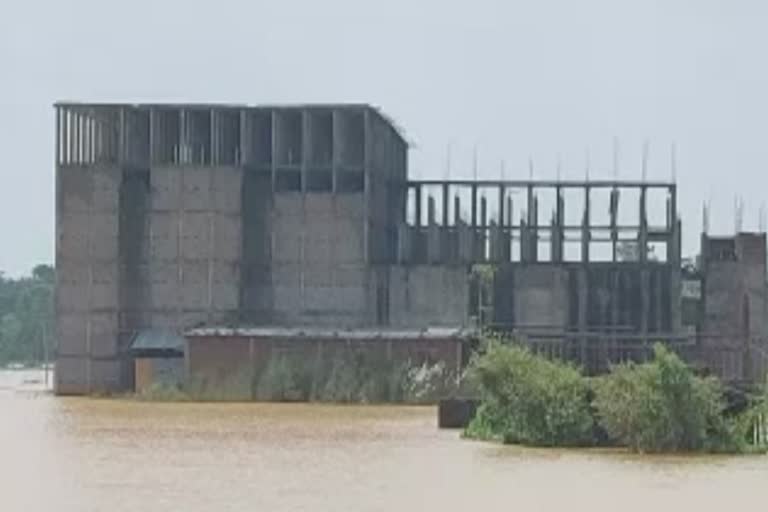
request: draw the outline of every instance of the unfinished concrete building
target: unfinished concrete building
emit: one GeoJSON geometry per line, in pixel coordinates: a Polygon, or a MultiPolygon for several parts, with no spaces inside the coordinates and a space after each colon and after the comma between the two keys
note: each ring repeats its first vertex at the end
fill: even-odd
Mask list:
{"type": "MultiPolygon", "coordinates": [[[[62,395],[131,389],[134,375],[129,347],[139,334],[157,330],[182,334],[196,328],[263,326],[333,330],[460,328],[478,321],[506,330],[555,355],[571,358],[597,372],[613,361],[645,353],[655,340],[701,345],[684,325],[681,304],[680,222],[676,214],[677,189],[674,183],[585,181],[409,181],[407,143],[396,127],[378,110],[366,105],[247,106],[241,105],[93,104],[57,103],[56,198],[57,334],[56,391],[62,395]],[[478,264],[492,269],[493,280],[477,278],[478,264]]],[[[764,298],[749,301],[750,325],[763,321],[764,298]]],[[[713,258],[708,258],[707,298],[717,289],[713,258]]],[[[766,266],[746,272],[737,293],[741,294],[766,266]]],[[[697,333],[711,330],[712,313],[697,318],[697,333]]],[[[753,249],[745,248],[737,269],[755,258],[753,249]]],[[[734,379],[746,377],[747,365],[728,369],[734,379]]]]}

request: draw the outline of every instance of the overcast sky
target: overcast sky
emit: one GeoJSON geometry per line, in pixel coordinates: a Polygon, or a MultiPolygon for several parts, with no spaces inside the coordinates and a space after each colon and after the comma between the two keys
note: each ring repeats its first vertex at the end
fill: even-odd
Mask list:
{"type": "Polygon", "coordinates": [[[650,140],[649,178],[670,179],[670,144],[677,143],[680,208],[684,221],[684,251],[697,251],[703,200],[712,201],[712,230],[728,234],[734,227],[733,200],[737,193],[746,201],[744,228],[755,229],[768,178],[768,66],[768,4],[759,0],[669,0],[453,1],[445,0],[202,1],[138,0],[127,1],[7,0],[0,9],[0,270],[19,275],[39,262],[53,262],[53,102],[59,99],[90,101],[369,102],[379,106],[404,128],[415,147],[411,150],[411,176],[445,176],[447,146],[452,146],[451,177],[471,176],[473,147],[478,147],[480,177],[498,177],[501,160],[506,161],[507,177],[527,178],[529,157],[533,159],[536,177],[554,178],[559,153],[564,178],[584,178],[587,147],[591,156],[591,177],[612,177],[612,140],[620,140],[620,178],[639,178],[643,140],[650,140]]]}

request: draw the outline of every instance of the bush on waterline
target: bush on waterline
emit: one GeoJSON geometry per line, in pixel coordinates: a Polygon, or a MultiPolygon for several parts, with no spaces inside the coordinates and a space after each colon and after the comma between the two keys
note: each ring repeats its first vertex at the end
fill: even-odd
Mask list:
{"type": "Polygon", "coordinates": [[[549,361],[522,348],[491,340],[486,342],[486,350],[472,361],[469,374],[481,392],[482,402],[475,417],[465,431],[466,437],[540,446],[597,445],[599,430],[606,432],[612,442],[643,452],[681,452],[700,451],[737,453],[764,451],[765,446],[753,446],[747,442],[757,418],[768,416],[768,390],[755,400],[747,411],[731,418],[724,414],[725,402],[721,386],[717,380],[699,377],[674,354],[658,343],[654,348],[654,360],[644,364],[626,364],[615,366],[609,374],[595,379],[586,379],[572,366],[549,361]],[[593,394],[595,399],[590,403],[589,396],[593,394]]]}
{"type": "Polygon", "coordinates": [[[466,430],[465,435],[472,438],[501,440],[506,443],[517,443],[538,446],[578,446],[591,444],[594,422],[590,410],[588,383],[574,367],[537,356],[525,348],[504,344],[493,339],[486,343],[484,353],[472,360],[468,375],[481,394],[482,402],[475,417],[466,430]]]}
{"type": "Polygon", "coordinates": [[[610,436],[621,444],[639,452],[718,451],[736,452],[742,450],[744,441],[736,422],[724,416],[725,404],[722,387],[717,379],[699,377],[677,356],[662,345],[654,345],[654,357],[652,361],[642,364],[623,364],[615,366],[608,375],[595,379],[595,398],[594,403],[600,424],[610,436]]]}

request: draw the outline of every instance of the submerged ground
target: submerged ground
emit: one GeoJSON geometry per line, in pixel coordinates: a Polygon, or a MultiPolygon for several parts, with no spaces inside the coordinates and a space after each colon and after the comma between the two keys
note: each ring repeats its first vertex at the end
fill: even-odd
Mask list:
{"type": "Polygon", "coordinates": [[[616,511],[678,510],[719,511],[737,506],[763,507],[767,505],[768,457],[634,456],[620,451],[527,449],[458,440],[458,432],[437,430],[434,408],[253,404],[169,404],[97,399],[59,399],[42,392],[41,372],[0,372],[0,509],[36,512],[136,511],[295,511],[462,511],[471,510],[616,511]]]}

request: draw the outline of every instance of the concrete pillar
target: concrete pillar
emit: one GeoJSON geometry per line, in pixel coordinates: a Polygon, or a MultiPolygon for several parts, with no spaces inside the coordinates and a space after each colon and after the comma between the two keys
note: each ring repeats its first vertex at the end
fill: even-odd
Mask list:
{"type": "Polygon", "coordinates": [[[397,257],[399,263],[406,264],[411,262],[412,240],[412,228],[403,222],[398,225],[398,253],[397,257]]]}
{"type": "Polygon", "coordinates": [[[422,191],[420,185],[416,185],[414,188],[415,194],[414,222],[414,226],[417,228],[421,227],[422,219],[422,191]]]}
{"type": "Polygon", "coordinates": [[[582,224],[581,241],[582,245],[581,250],[581,259],[583,264],[588,263],[590,258],[589,244],[591,236],[590,227],[591,223],[590,208],[590,188],[587,184],[584,189],[585,193],[585,206],[582,224]]]}
{"type": "Polygon", "coordinates": [[[447,227],[449,224],[449,186],[447,183],[443,183],[442,188],[442,226],[447,227]]]}
{"type": "Polygon", "coordinates": [[[55,143],[55,159],[56,165],[60,165],[62,162],[62,122],[61,107],[57,106],[55,108],[56,125],[56,129],[54,137],[55,143]]]}
{"type": "Polygon", "coordinates": [[[476,248],[475,250],[479,261],[486,261],[488,258],[486,246],[487,245],[488,233],[487,229],[488,224],[487,211],[487,200],[485,196],[482,196],[480,200],[480,229],[477,233],[476,242],[476,248]]]}
{"type": "Polygon", "coordinates": [[[461,215],[460,210],[461,206],[460,202],[460,198],[457,194],[454,198],[454,226],[458,226],[461,222],[461,215]]]}

